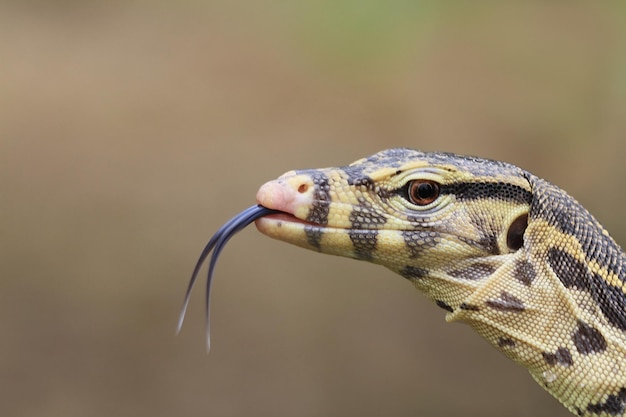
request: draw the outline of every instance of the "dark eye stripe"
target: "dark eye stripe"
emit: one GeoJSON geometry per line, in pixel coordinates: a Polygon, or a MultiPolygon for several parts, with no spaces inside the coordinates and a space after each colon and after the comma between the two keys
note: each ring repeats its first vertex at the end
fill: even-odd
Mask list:
{"type": "Polygon", "coordinates": [[[441,194],[452,194],[462,201],[490,198],[507,201],[530,204],[532,200],[532,193],[528,190],[517,185],[503,182],[485,182],[481,183],[463,182],[441,185],[441,194]]]}
{"type": "MultiPolygon", "coordinates": [[[[482,199],[496,199],[518,203],[522,203],[530,204],[532,201],[532,195],[531,191],[517,185],[503,182],[481,183],[461,182],[446,184],[440,184],[439,195],[454,195],[459,201],[468,201],[482,199]]],[[[409,181],[404,186],[388,194],[398,194],[404,198],[408,198],[408,188],[413,181],[409,181]]]]}

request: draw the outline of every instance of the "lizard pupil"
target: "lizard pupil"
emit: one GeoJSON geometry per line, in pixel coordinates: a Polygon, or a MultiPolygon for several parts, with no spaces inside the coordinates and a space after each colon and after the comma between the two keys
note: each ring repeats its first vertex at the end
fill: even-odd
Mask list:
{"type": "Polygon", "coordinates": [[[425,180],[417,180],[409,182],[408,186],[408,196],[411,203],[421,206],[427,205],[431,203],[439,196],[440,190],[439,184],[433,181],[425,180]]]}

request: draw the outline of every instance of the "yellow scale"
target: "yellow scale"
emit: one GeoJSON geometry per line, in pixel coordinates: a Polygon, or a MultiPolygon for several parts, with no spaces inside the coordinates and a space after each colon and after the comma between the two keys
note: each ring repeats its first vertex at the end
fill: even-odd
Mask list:
{"type": "MultiPolygon", "coordinates": [[[[536,381],[578,416],[626,416],[626,259],[623,252],[602,227],[581,205],[559,188],[515,166],[502,162],[445,153],[425,153],[408,149],[388,149],[344,167],[291,171],[261,187],[257,195],[258,205],[251,207],[228,222],[215,234],[201,255],[190,281],[179,323],[180,328],[199,269],[212,250],[206,296],[208,301],[213,269],[222,248],[233,235],[254,221],[260,231],[270,237],[323,253],[354,258],[383,265],[407,278],[424,294],[447,312],[446,321],[464,321],[506,355],[529,370],[536,381]]],[[[208,340],[208,307],[207,303],[207,344],[208,340]]]]}

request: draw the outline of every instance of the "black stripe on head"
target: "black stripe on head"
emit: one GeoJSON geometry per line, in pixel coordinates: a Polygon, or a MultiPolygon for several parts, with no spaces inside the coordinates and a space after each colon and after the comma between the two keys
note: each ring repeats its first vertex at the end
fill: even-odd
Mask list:
{"type": "Polygon", "coordinates": [[[306,220],[314,224],[323,225],[327,224],[328,220],[329,209],[331,201],[329,179],[324,173],[317,171],[313,171],[313,173],[309,173],[314,184],[313,201],[306,220]]]}
{"type": "Polygon", "coordinates": [[[307,238],[307,242],[318,250],[321,250],[321,239],[323,235],[323,231],[318,227],[313,226],[309,225],[304,226],[304,231],[307,238]]]}
{"type": "Polygon", "coordinates": [[[376,230],[348,230],[348,234],[353,244],[356,257],[362,260],[371,260],[373,252],[376,250],[378,231],[376,230]]]}
{"type": "Polygon", "coordinates": [[[386,223],[387,221],[386,217],[378,213],[373,209],[371,204],[364,197],[358,197],[359,206],[354,206],[349,216],[349,220],[351,224],[351,229],[377,229],[386,223]]]}
{"type": "Polygon", "coordinates": [[[488,198],[514,202],[530,204],[532,200],[532,193],[526,189],[514,184],[503,182],[459,182],[448,184],[441,186],[441,194],[448,194],[455,195],[457,199],[464,201],[488,198]]]}
{"type": "MultiPolygon", "coordinates": [[[[317,225],[323,225],[327,224],[331,201],[329,181],[327,176],[323,173],[315,170],[309,171],[298,171],[298,174],[310,175],[314,186],[312,204],[308,214],[306,220],[317,225]]],[[[309,244],[318,250],[321,250],[320,243],[322,238],[323,232],[320,228],[311,225],[307,225],[304,229],[309,244]]]]}

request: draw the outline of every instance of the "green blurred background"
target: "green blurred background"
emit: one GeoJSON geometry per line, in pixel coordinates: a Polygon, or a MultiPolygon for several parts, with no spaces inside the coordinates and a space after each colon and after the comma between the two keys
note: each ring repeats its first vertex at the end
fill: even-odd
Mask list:
{"type": "Polygon", "coordinates": [[[341,165],[385,148],[399,146],[473,154],[513,162],[565,188],[595,214],[620,243],[626,242],[623,183],[626,178],[626,7],[619,2],[312,1],[180,1],[56,2],[40,0],[0,3],[0,415],[5,416],[511,416],[569,416],[568,412],[533,382],[525,370],[510,362],[462,324],[444,324],[444,312],[421,297],[407,281],[378,266],[308,252],[265,238],[251,227],[232,240],[221,258],[213,288],[211,354],[205,355],[202,296],[195,294],[182,335],[175,336],[175,325],[190,271],[207,239],[228,218],[253,203],[258,185],[290,169],[341,165]]]}

